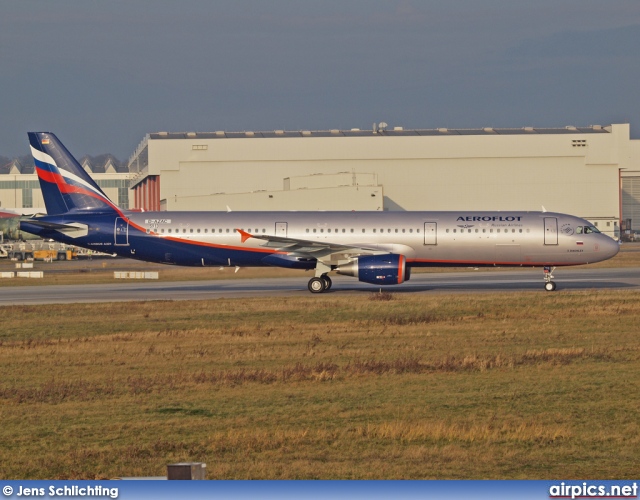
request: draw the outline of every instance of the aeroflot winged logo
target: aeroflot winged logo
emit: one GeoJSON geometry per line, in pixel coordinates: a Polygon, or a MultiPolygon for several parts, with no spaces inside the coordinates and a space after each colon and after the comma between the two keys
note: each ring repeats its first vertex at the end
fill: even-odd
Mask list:
{"type": "Polygon", "coordinates": [[[459,216],[456,221],[467,222],[508,222],[521,221],[521,216],[459,216]]]}

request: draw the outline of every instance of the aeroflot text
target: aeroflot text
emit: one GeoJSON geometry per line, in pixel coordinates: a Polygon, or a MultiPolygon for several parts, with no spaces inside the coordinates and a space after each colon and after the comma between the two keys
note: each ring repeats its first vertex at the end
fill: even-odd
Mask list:
{"type": "MultiPolygon", "coordinates": [[[[82,487],[77,485],[58,487],[52,485],[48,487],[48,497],[106,497],[114,499],[118,498],[119,492],[118,488],[107,488],[100,485],[82,487]]],[[[45,488],[24,488],[20,486],[16,496],[20,497],[45,496],[45,488]]]]}
{"type": "Polygon", "coordinates": [[[521,216],[461,216],[457,218],[457,221],[472,222],[480,221],[481,222],[496,222],[494,221],[502,222],[506,222],[521,221],[521,216]]]}

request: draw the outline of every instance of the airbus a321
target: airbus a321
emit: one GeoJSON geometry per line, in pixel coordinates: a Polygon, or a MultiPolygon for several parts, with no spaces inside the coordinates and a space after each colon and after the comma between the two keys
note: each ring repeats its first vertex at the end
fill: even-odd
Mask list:
{"type": "Polygon", "coordinates": [[[52,132],[29,132],[29,140],[48,215],[21,221],[21,230],[46,238],[98,251],[150,262],[188,266],[271,266],[315,271],[307,286],[312,293],[323,293],[332,287],[330,272],[354,277],[363,282],[378,285],[400,284],[410,279],[411,268],[424,267],[463,266],[540,267],[544,269],[544,288],[549,291],[557,289],[552,274],[553,268],[599,262],[615,256],[619,249],[618,243],[600,232],[588,221],[574,216],[548,212],[238,212],[145,212],[122,210],[110,200],[52,132]]]}

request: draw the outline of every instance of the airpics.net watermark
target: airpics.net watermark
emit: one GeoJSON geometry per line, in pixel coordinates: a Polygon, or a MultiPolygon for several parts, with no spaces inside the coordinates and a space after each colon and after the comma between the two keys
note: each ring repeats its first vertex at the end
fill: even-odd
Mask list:
{"type": "Polygon", "coordinates": [[[558,485],[552,485],[549,490],[549,498],[569,498],[573,499],[588,498],[637,498],[638,494],[638,487],[636,483],[621,485],[616,485],[590,484],[586,482],[579,484],[566,484],[563,482],[558,485]]]}
{"type": "Polygon", "coordinates": [[[47,487],[40,487],[28,488],[20,486],[16,489],[9,485],[5,485],[2,490],[5,497],[9,497],[14,496],[18,498],[29,497],[104,497],[114,499],[118,498],[119,492],[119,488],[108,488],[100,485],[90,486],[81,486],[77,485],[65,486],[57,486],[51,485],[47,487]]]}

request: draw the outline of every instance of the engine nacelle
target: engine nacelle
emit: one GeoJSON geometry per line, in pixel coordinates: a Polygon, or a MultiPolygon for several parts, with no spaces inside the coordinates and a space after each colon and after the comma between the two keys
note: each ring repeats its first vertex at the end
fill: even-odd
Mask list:
{"type": "Polygon", "coordinates": [[[386,254],[384,255],[375,255],[363,256],[353,260],[347,264],[339,266],[336,270],[338,274],[356,277],[363,282],[379,285],[387,285],[400,284],[410,279],[410,269],[406,264],[406,259],[404,255],[392,254],[386,254]]]}

